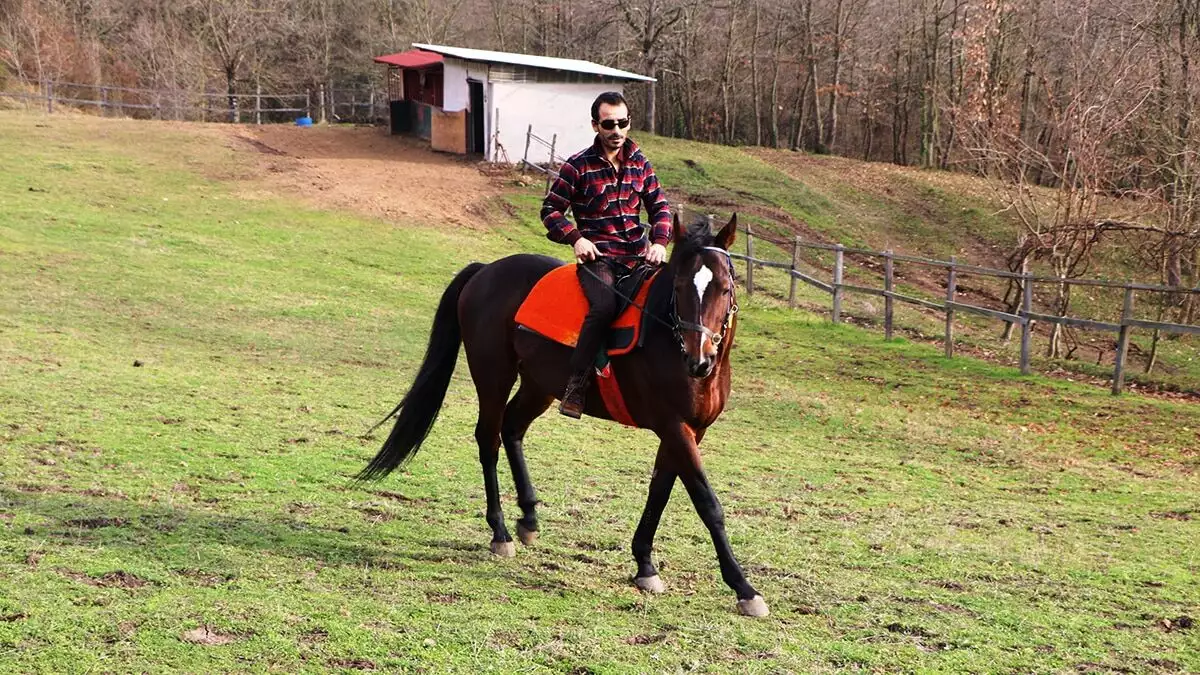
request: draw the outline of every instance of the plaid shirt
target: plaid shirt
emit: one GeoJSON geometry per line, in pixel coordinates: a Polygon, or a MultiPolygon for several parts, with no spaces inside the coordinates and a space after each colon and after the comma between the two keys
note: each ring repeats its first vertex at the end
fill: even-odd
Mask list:
{"type": "MultiPolygon", "coordinates": [[[[593,242],[601,254],[613,256],[645,256],[650,243],[666,245],[670,241],[672,232],[671,215],[668,203],[650,163],[632,140],[627,139],[620,152],[622,170],[619,178],[614,166],[606,159],[598,137],[594,145],[566,159],[544,200],[541,215],[549,240],[572,245],[581,237],[593,242]],[[649,229],[639,221],[639,211],[643,202],[649,215],[649,229]],[[572,224],[564,215],[569,207],[572,211],[577,224],[572,224]]],[[[625,263],[632,267],[638,261],[631,258],[625,263]]]]}

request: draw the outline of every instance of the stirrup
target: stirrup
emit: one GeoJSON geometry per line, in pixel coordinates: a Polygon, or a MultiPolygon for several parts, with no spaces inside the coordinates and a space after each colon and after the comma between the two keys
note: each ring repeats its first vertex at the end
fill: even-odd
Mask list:
{"type": "Polygon", "coordinates": [[[581,418],[585,404],[585,398],[586,390],[589,384],[589,373],[571,375],[561,401],[559,409],[561,414],[576,419],[581,418]]]}

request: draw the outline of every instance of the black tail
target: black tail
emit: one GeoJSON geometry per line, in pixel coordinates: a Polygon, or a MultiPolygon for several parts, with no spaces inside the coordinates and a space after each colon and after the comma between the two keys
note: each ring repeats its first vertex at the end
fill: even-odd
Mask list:
{"type": "Polygon", "coordinates": [[[383,478],[415,454],[431,429],[440,411],[457,360],[461,338],[457,309],[460,293],[469,280],[484,267],[484,263],[472,263],[457,274],[443,294],[436,313],[425,357],[412,386],[401,402],[368,433],[399,413],[395,425],[378,453],[356,477],[361,480],[383,478]]]}

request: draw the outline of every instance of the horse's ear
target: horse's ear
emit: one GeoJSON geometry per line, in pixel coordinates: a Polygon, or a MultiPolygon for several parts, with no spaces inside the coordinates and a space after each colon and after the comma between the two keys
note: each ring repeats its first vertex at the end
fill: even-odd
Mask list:
{"type": "Polygon", "coordinates": [[[679,213],[675,212],[673,215],[673,241],[677,243],[682,242],[685,238],[686,234],[682,225],[679,213]]]}
{"type": "Polygon", "coordinates": [[[737,223],[737,217],[736,212],[732,214],[731,218],[728,222],[716,236],[714,244],[719,247],[728,251],[732,246],[736,237],[737,223]]]}

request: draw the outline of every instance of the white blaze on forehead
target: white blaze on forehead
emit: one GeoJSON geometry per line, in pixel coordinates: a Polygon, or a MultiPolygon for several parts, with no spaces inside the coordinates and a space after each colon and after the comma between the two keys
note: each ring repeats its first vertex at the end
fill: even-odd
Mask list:
{"type": "MultiPolygon", "coordinates": [[[[707,287],[714,277],[713,273],[707,265],[702,265],[695,275],[693,281],[698,293],[699,300],[702,306],[704,295],[707,287]]],[[[704,341],[708,336],[701,333],[701,349],[703,349],[704,341]]]]}
{"type": "Polygon", "coordinates": [[[697,272],[694,277],[693,281],[698,292],[699,300],[702,302],[707,287],[714,277],[713,273],[707,265],[703,265],[697,272]]]}

